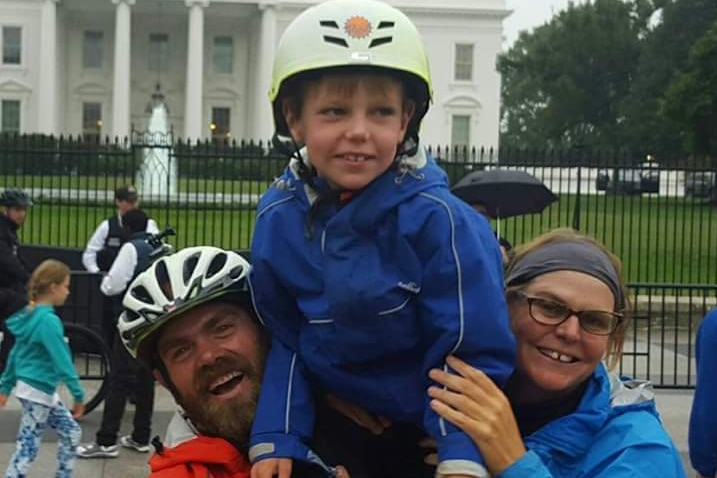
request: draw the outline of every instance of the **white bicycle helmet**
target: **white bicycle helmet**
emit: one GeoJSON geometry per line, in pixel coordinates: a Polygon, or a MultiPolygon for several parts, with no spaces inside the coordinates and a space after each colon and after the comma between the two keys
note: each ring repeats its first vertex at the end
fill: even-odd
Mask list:
{"type": "Polygon", "coordinates": [[[249,303],[249,292],[247,280],[251,265],[237,253],[210,246],[199,246],[186,248],[158,260],[135,278],[128,288],[123,300],[124,311],[119,318],[117,327],[122,341],[131,355],[138,358],[146,363],[150,363],[149,350],[144,346],[158,329],[178,315],[198,305],[217,298],[231,294],[249,303]]]}
{"type": "Polygon", "coordinates": [[[293,20],[283,34],[277,47],[273,66],[272,83],[269,95],[273,108],[276,133],[285,137],[290,135],[282,110],[282,99],[288,94],[297,93],[287,81],[306,73],[329,69],[352,67],[389,70],[403,76],[407,95],[416,101],[416,112],[408,130],[417,132],[423,117],[427,111],[432,93],[431,76],[427,57],[420,34],[409,18],[399,10],[383,2],[374,0],[330,0],[308,8],[293,20]]]}

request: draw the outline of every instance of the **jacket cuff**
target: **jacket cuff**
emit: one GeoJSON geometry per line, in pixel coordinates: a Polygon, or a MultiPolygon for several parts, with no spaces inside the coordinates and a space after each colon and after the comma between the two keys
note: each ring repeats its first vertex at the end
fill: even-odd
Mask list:
{"type": "Polygon", "coordinates": [[[266,433],[253,436],[250,441],[249,458],[252,463],[265,459],[272,458],[290,458],[295,460],[306,461],[310,450],[298,437],[290,434],[276,433],[266,433]]]}
{"type": "Polygon", "coordinates": [[[438,447],[439,463],[436,472],[437,477],[454,474],[471,476],[480,478],[487,477],[488,473],[483,463],[482,457],[477,447],[472,440],[464,432],[453,432],[438,439],[438,447]]]}
{"type": "Polygon", "coordinates": [[[552,476],[548,471],[537,454],[531,451],[528,451],[517,461],[504,470],[502,473],[495,475],[495,478],[520,478],[528,476],[538,478],[551,478],[552,476]]]}

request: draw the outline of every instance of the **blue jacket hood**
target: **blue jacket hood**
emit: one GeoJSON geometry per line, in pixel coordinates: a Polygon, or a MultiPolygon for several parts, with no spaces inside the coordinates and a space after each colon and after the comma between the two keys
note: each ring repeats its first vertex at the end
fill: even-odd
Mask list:
{"type": "Polygon", "coordinates": [[[33,336],[45,319],[46,314],[54,312],[54,308],[49,305],[36,305],[34,308],[26,307],[15,313],[12,317],[7,320],[7,327],[18,340],[26,340],[33,336]]]}
{"type": "MultiPolygon", "coordinates": [[[[351,202],[359,202],[362,195],[371,196],[371,207],[355,207],[352,213],[354,225],[369,227],[373,224],[381,221],[386,213],[409,198],[437,186],[448,189],[448,178],[444,171],[428,156],[423,148],[419,147],[415,156],[402,158],[398,162],[360,191],[356,192],[351,202]],[[377,211],[376,205],[381,205],[377,211]]],[[[319,177],[315,177],[313,187],[309,186],[299,175],[300,159],[292,158],[283,173],[274,182],[272,186],[262,198],[262,203],[272,203],[285,197],[292,197],[299,201],[307,212],[322,194],[331,191],[327,181],[319,177]]],[[[306,149],[302,148],[301,155],[305,164],[312,172],[312,168],[306,149]]],[[[345,207],[351,207],[350,203],[345,207]]]]}

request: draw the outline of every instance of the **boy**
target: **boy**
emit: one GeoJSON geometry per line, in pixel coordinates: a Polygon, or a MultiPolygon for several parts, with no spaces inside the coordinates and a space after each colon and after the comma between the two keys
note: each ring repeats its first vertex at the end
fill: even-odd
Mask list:
{"type": "Polygon", "coordinates": [[[250,447],[254,478],[287,477],[294,459],[310,461],[316,456],[309,448],[314,423],[313,400],[308,387],[325,391],[393,422],[380,437],[347,425],[323,407],[318,407],[315,449],[328,462],[345,464],[353,478],[365,476],[432,476],[416,444],[424,430],[438,440],[440,476],[487,476],[479,454],[469,437],[437,417],[427,404],[428,371],[433,365],[446,369],[445,356],[456,353],[500,384],[512,373],[514,345],[504,304],[500,253],[487,222],[450,193],[445,175],[418,144],[418,129],[429,104],[431,89],[427,60],[417,30],[407,17],[391,6],[372,0],[329,0],[305,11],[288,26],[277,49],[271,93],[277,138],[291,143],[289,167],[260,201],[252,247],[251,291],[260,317],[273,334],[250,447]]]}

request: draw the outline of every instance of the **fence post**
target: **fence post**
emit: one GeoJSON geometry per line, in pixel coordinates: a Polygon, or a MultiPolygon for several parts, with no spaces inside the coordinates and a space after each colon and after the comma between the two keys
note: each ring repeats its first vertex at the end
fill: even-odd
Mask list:
{"type": "Polygon", "coordinates": [[[580,230],[581,208],[581,177],[582,173],[581,156],[581,150],[583,146],[580,144],[576,144],[573,149],[572,160],[577,162],[577,183],[575,205],[573,216],[573,222],[572,226],[574,230],[578,231],[580,230]]]}

